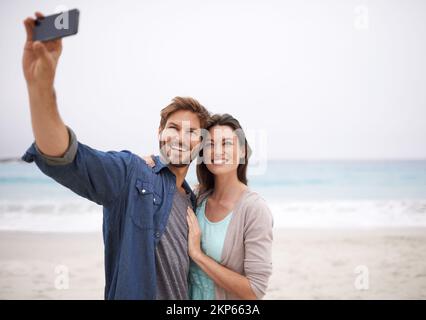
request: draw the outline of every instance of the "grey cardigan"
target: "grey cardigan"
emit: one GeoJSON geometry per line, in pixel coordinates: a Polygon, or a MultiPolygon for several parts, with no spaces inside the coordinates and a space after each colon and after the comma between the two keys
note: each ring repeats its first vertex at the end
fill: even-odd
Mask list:
{"type": "MultiPolygon", "coordinates": [[[[240,274],[245,275],[248,279],[252,289],[258,299],[262,299],[266,292],[270,276],[272,272],[272,260],[273,220],[272,215],[265,201],[260,195],[248,188],[243,194],[233,210],[233,215],[229,224],[224,243],[221,260],[222,265],[240,274]]],[[[240,298],[216,285],[215,287],[216,299],[220,300],[231,299],[236,300],[240,298]]],[[[199,205],[211,192],[206,192],[198,197],[199,205]]]]}

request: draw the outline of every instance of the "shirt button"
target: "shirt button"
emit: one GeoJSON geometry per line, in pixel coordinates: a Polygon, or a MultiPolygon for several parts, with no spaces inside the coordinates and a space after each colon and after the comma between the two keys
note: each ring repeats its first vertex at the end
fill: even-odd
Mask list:
{"type": "Polygon", "coordinates": [[[157,238],[160,236],[160,232],[156,232],[155,234],[155,238],[156,236],[157,238]]]}
{"type": "Polygon", "coordinates": [[[145,193],[147,191],[144,189],[142,189],[142,193],[145,193]]]}

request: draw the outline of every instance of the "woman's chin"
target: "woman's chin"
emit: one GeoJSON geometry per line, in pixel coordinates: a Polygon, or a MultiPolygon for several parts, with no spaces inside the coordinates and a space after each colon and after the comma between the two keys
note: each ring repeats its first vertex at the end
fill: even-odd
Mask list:
{"type": "Polygon", "coordinates": [[[217,164],[214,163],[207,165],[207,169],[214,175],[220,175],[229,173],[235,170],[232,165],[226,164],[217,164]]]}

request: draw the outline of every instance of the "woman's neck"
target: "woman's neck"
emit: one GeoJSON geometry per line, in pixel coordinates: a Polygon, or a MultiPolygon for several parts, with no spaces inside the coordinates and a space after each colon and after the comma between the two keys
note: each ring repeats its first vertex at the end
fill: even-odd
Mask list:
{"type": "Polygon", "coordinates": [[[217,200],[223,200],[233,198],[237,195],[238,196],[248,187],[238,179],[237,175],[232,173],[232,174],[219,175],[214,177],[215,184],[214,189],[211,195],[211,197],[217,200]]]}

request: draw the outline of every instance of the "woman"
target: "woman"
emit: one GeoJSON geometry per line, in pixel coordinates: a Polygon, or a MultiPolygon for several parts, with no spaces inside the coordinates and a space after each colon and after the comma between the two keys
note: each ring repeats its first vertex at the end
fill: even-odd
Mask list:
{"type": "Polygon", "coordinates": [[[248,188],[246,175],[250,150],[243,131],[238,121],[229,114],[213,115],[207,126],[208,134],[200,155],[202,162],[197,165],[197,175],[199,182],[198,191],[198,202],[196,214],[188,207],[188,251],[192,260],[189,277],[190,295],[191,299],[259,299],[264,296],[272,269],[271,255],[272,239],[272,216],[264,200],[256,193],[248,188]]]}
{"type": "MultiPolygon", "coordinates": [[[[243,131],[238,121],[229,114],[212,116],[207,125],[207,130],[197,167],[197,175],[199,182],[197,189],[197,205],[196,214],[188,206],[188,253],[192,260],[189,275],[189,294],[191,299],[199,300],[210,299],[260,299],[264,296],[272,269],[271,253],[272,241],[272,215],[264,200],[256,193],[248,188],[246,175],[250,150],[243,131]]],[[[154,165],[152,159],[144,157],[148,164],[154,165]]]]}

